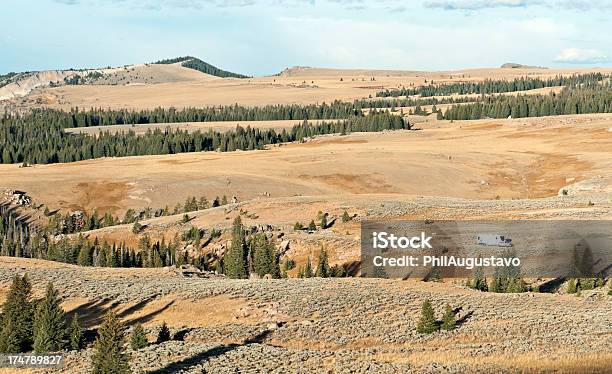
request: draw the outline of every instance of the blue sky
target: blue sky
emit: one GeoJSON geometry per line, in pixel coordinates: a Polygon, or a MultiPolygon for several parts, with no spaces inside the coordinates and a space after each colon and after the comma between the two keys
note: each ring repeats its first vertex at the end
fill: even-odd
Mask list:
{"type": "Polygon", "coordinates": [[[612,0],[589,1],[573,0],[420,0],[408,1],[386,0],[42,0],[18,0],[4,4],[0,32],[0,73],[14,71],[111,66],[153,61],[176,56],[192,55],[225,69],[251,75],[267,75],[295,65],[348,68],[379,68],[417,70],[440,70],[497,66],[507,61],[552,67],[573,66],[612,66],[612,0]]]}

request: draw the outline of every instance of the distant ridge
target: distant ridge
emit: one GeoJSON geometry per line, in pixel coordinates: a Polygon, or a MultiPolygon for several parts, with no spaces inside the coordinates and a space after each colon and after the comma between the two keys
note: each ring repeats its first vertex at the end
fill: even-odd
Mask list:
{"type": "Polygon", "coordinates": [[[515,63],[503,63],[505,64],[501,65],[501,68],[520,68],[539,69],[547,69],[546,67],[532,66],[515,63]]]}
{"type": "Polygon", "coordinates": [[[227,71],[220,69],[197,58],[190,56],[183,56],[174,58],[161,60],[153,63],[156,64],[172,64],[182,62],[181,66],[199,71],[203,73],[219,77],[225,78],[229,77],[238,78],[251,78],[247,76],[227,71]]]}

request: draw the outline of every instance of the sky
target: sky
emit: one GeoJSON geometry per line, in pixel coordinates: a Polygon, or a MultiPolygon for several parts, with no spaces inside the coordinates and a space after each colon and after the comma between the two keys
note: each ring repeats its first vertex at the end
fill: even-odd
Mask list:
{"type": "Polygon", "coordinates": [[[403,0],[81,0],[18,0],[3,4],[0,26],[0,72],[115,66],[156,61],[161,59],[188,55],[197,57],[223,69],[254,76],[274,74],[290,66],[419,70],[431,71],[483,67],[495,67],[507,62],[550,67],[585,66],[612,66],[612,0],[587,1],[577,0],[403,0]]]}

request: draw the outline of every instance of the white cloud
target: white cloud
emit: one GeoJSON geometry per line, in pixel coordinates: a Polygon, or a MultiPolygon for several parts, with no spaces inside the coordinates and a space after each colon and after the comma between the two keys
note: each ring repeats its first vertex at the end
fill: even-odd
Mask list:
{"type": "Polygon", "coordinates": [[[586,1],[588,0],[424,0],[424,6],[431,8],[439,8],[447,10],[465,10],[470,11],[501,7],[512,8],[524,8],[534,6],[544,6],[549,8],[571,10],[581,10],[586,11],[594,9],[603,11],[612,10],[612,0],[586,1]]]}
{"type": "Polygon", "coordinates": [[[610,61],[608,57],[601,51],[594,49],[565,48],[555,58],[555,62],[568,63],[582,63],[586,64],[597,63],[601,63],[610,61]]]}
{"type": "Polygon", "coordinates": [[[476,10],[488,8],[507,7],[525,7],[533,5],[539,5],[544,2],[540,0],[429,0],[424,3],[426,7],[433,8],[440,8],[448,10],[476,10]]]}

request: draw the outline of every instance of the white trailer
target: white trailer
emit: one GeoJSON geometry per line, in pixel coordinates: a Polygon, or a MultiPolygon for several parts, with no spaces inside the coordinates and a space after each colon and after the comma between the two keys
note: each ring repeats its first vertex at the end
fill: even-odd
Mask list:
{"type": "Polygon", "coordinates": [[[478,245],[490,246],[507,247],[513,247],[512,239],[504,235],[484,233],[485,234],[478,234],[475,238],[478,245]]]}

